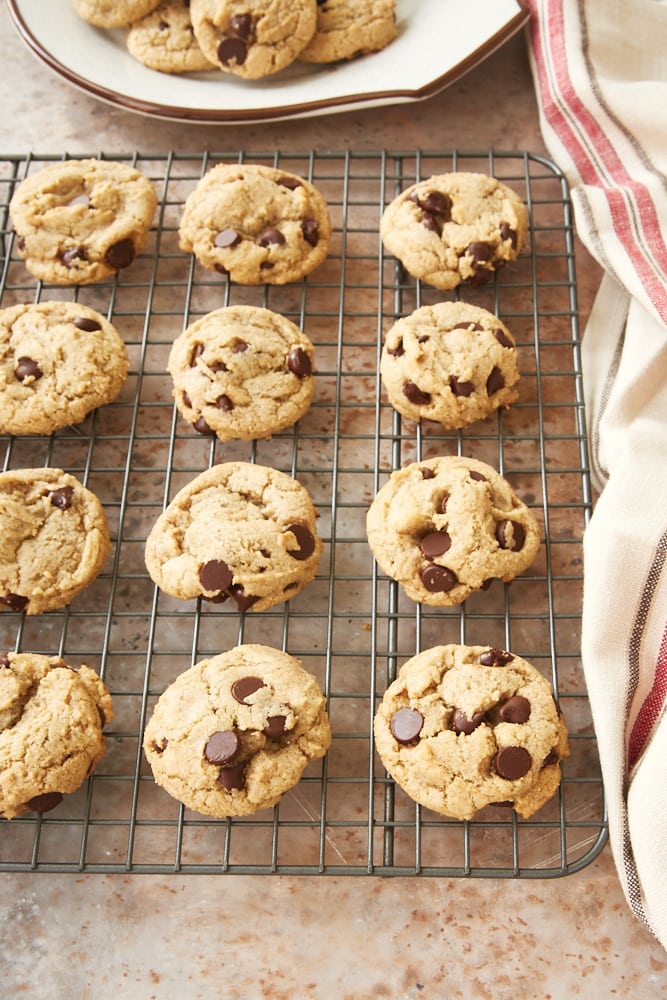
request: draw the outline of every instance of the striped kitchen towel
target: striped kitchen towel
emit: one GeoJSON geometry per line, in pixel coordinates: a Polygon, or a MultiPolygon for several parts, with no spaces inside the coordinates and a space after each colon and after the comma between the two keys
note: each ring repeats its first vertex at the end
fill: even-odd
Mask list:
{"type": "Polygon", "coordinates": [[[610,842],[625,895],[634,912],[667,949],[667,0],[526,0],[531,12],[527,35],[543,136],[550,154],[569,179],[578,236],[603,269],[603,279],[584,332],[582,352],[592,475],[599,494],[584,540],[584,580],[582,657],[598,743],[609,813],[610,842]]]}

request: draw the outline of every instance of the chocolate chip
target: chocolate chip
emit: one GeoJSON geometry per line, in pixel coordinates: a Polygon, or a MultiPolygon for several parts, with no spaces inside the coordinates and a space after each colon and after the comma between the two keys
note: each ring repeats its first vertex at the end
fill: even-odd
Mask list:
{"type": "Polygon", "coordinates": [[[236,602],[239,612],[246,612],[250,607],[256,603],[259,598],[257,596],[246,594],[243,585],[239,584],[234,584],[229,589],[231,595],[236,602]]]}
{"type": "Polygon", "coordinates": [[[486,391],[489,396],[494,394],[505,386],[505,379],[500,369],[496,366],[494,366],[486,382],[486,391]]]}
{"type": "Polygon", "coordinates": [[[283,175],[278,179],[276,183],[289,189],[290,190],[294,190],[303,185],[300,179],[291,175],[283,175]]]}
{"type": "Polygon", "coordinates": [[[215,246],[219,248],[227,248],[237,246],[241,241],[242,237],[234,228],[226,228],[218,233],[215,238],[214,241],[215,246]]]}
{"type": "Polygon", "coordinates": [[[293,534],[297,541],[299,548],[295,550],[293,549],[288,549],[288,554],[293,558],[299,561],[307,560],[313,553],[315,549],[315,540],[313,535],[307,526],[299,523],[294,523],[287,526],[285,530],[293,534]]]}
{"type": "Polygon", "coordinates": [[[429,213],[443,217],[445,221],[449,221],[452,204],[450,198],[441,192],[437,191],[429,191],[423,199],[420,199],[419,203],[422,208],[429,213]]]}
{"type": "Polygon", "coordinates": [[[204,589],[208,591],[215,592],[225,591],[229,589],[232,583],[233,577],[232,571],[224,560],[210,560],[202,565],[199,570],[199,579],[204,589]]]}
{"type": "Polygon", "coordinates": [[[57,490],[48,492],[48,496],[52,505],[60,509],[65,510],[71,507],[74,491],[72,486],[66,486],[57,490]]]}
{"type": "Polygon", "coordinates": [[[424,586],[430,593],[446,593],[453,589],[459,582],[454,572],[447,568],[433,563],[421,571],[421,579],[424,586]]]}
{"type": "Polygon", "coordinates": [[[163,737],[159,742],[155,740],[151,742],[152,748],[156,753],[161,754],[165,751],[167,747],[169,742],[167,738],[163,737]]]}
{"type": "Polygon", "coordinates": [[[495,647],[492,647],[480,655],[480,663],[485,666],[505,666],[514,659],[512,654],[495,647]]]}
{"type": "Polygon", "coordinates": [[[462,709],[456,708],[452,716],[451,725],[452,730],[458,733],[469,735],[484,721],[486,713],[483,711],[475,712],[470,719],[462,709]]]}
{"type": "Polygon", "coordinates": [[[503,222],[500,227],[500,234],[503,241],[510,240],[512,248],[516,250],[517,244],[517,233],[507,222],[503,222]]]}
{"type": "Polygon", "coordinates": [[[508,520],[502,520],[497,523],[495,533],[498,543],[503,550],[518,551],[523,547],[525,540],[525,530],[519,522],[508,520]]]}
{"type": "Polygon", "coordinates": [[[559,759],[558,749],[555,747],[549,751],[543,762],[542,767],[549,766],[558,763],[559,759]]]}
{"type": "Polygon", "coordinates": [[[247,57],[247,46],[243,39],[231,36],[222,40],[218,46],[217,51],[217,55],[221,64],[225,65],[229,65],[233,63],[237,65],[243,65],[247,57]]]}
{"type": "Polygon", "coordinates": [[[215,431],[210,427],[203,416],[200,416],[192,425],[195,430],[202,435],[213,436],[215,435],[215,431]]]}
{"type": "Polygon", "coordinates": [[[280,230],[275,227],[268,227],[262,231],[257,238],[256,241],[259,246],[266,247],[273,244],[278,245],[283,245],[286,241],[284,236],[280,230]]]}
{"type": "Polygon", "coordinates": [[[451,538],[447,532],[443,531],[433,531],[426,535],[421,540],[420,545],[422,552],[427,559],[434,559],[448,551],[451,545],[451,538]]]}
{"type": "Polygon", "coordinates": [[[403,341],[400,337],[395,348],[387,348],[387,353],[393,356],[400,357],[404,355],[403,341]]]}
{"type": "Polygon", "coordinates": [[[490,246],[486,243],[481,241],[475,241],[468,245],[464,253],[467,255],[472,257],[475,264],[479,262],[486,262],[490,260],[492,251],[490,246]]]}
{"type": "Polygon", "coordinates": [[[9,668],[10,666],[10,660],[8,652],[0,652],[0,667],[9,668]]]}
{"type": "Polygon", "coordinates": [[[467,284],[472,288],[478,288],[488,283],[492,277],[493,269],[481,267],[475,271],[469,279],[467,279],[467,284]]]}
{"type": "Polygon", "coordinates": [[[515,695],[510,698],[501,705],[499,711],[500,717],[502,721],[516,724],[523,724],[528,720],[531,710],[531,705],[529,700],[523,696],[519,695],[515,695]]]}
{"type": "Polygon", "coordinates": [[[14,611],[19,612],[23,612],[29,603],[29,598],[12,593],[9,593],[5,595],[0,595],[0,602],[4,604],[14,611]]]}
{"type": "Polygon", "coordinates": [[[429,467],[422,466],[420,470],[423,479],[427,480],[435,478],[435,472],[429,467]]]}
{"type": "Polygon", "coordinates": [[[264,734],[271,738],[274,738],[283,735],[286,731],[286,717],[282,715],[269,717],[266,724],[263,729],[264,734]]]}
{"type": "Polygon", "coordinates": [[[424,212],[421,220],[422,224],[428,231],[435,232],[440,236],[442,233],[442,222],[435,216],[427,212],[424,212]]]}
{"type": "Polygon", "coordinates": [[[197,359],[199,357],[203,354],[205,349],[203,343],[198,343],[194,345],[191,353],[189,363],[190,367],[194,367],[197,359]]]}
{"type": "Polygon", "coordinates": [[[452,375],[449,380],[449,385],[453,394],[458,397],[469,397],[474,391],[475,387],[473,382],[469,381],[460,381],[456,376],[452,375]]]}
{"type": "MultiPolygon", "coordinates": [[[[232,348],[232,354],[244,353],[249,347],[248,343],[243,340],[238,340],[232,348]]],[[[223,370],[227,370],[225,366],[223,370]]],[[[219,363],[222,364],[222,362],[219,363]]]]}
{"type": "Polygon", "coordinates": [[[36,381],[44,375],[36,361],[29,357],[18,357],[17,365],[15,369],[15,374],[17,379],[22,382],[27,378],[31,378],[36,381]]]}
{"type": "Polygon", "coordinates": [[[86,260],[86,252],[84,247],[72,247],[64,251],[60,256],[61,262],[67,269],[71,268],[77,260],[86,260]]]}
{"type": "Polygon", "coordinates": [[[222,394],[216,399],[215,404],[217,408],[225,412],[231,412],[234,408],[233,402],[228,395],[222,394]]]}
{"type": "Polygon", "coordinates": [[[402,745],[407,745],[417,742],[424,723],[424,718],[418,710],[407,707],[396,710],[392,716],[389,723],[390,730],[395,739],[402,745]]]}
{"type": "Polygon", "coordinates": [[[418,406],[427,405],[431,400],[430,394],[423,392],[416,384],[409,380],[407,380],[403,385],[402,389],[403,393],[409,401],[418,406]]]}
{"type": "Polygon", "coordinates": [[[445,493],[443,496],[439,506],[440,513],[446,513],[447,505],[450,498],[449,494],[445,493]]]}
{"type": "Polygon", "coordinates": [[[312,368],[310,359],[307,353],[301,347],[295,347],[290,350],[287,359],[287,366],[289,370],[299,378],[304,378],[312,375],[312,368]]]}
{"type": "Polygon", "coordinates": [[[41,814],[50,811],[59,805],[63,800],[63,794],[56,791],[35,796],[25,803],[28,809],[41,814]]]}
{"type": "Polygon", "coordinates": [[[246,40],[250,37],[252,29],[252,15],[247,13],[232,16],[230,20],[230,33],[236,37],[241,39],[246,40]]]}
{"type": "Polygon", "coordinates": [[[469,474],[472,480],[477,481],[486,482],[486,476],[483,474],[475,470],[471,470],[469,474]]]}
{"type": "Polygon", "coordinates": [[[73,323],[76,327],[85,332],[93,332],[101,329],[101,324],[92,318],[80,316],[74,319],[73,323]]]}
{"type": "Polygon", "coordinates": [[[245,763],[242,762],[231,766],[221,767],[218,779],[219,784],[228,790],[239,790],[243,789],[245,782],[245,763]]]}
{"type": "Polygon", "coordinates": [[[508,348],[513,348],[514,344],[504,331],[498,328],[493,331],[494,336],[497,341],[502,346],[508,348]]]}
{"type": "Polygon", "coordinates": [[[306,242],[313,247],[317,246],[319,239],[319,225],[317,221],[313,219],[306,219],[301,224],[301,231],[306,242]]]}
{"type": "Polygon", "coordinates": [[[204,755],[207,761],[213,764],[226,765],[233,763],[238,757],[241,751],[242,746],[240,738],[234,730],[215,731],[209,738],[204,749],[204,755]]]}
{"type": "Polygon", "coordinates": [[[116,270],[124,269],[132,263],[135,257],[135,248],[132,240],[127,238],[117,242],[108,248],[105,255],[105,259],[108,265],[116,270]]]}
{"type": "Polygon", "coordinates": [[[227,366],[222,360],[216,360],[209,363],[208,366],[213,373],[222,372],[226,372],[229,370],[227,366]]]}
{"type": "Polygon", "coordinates": [[[243,704],[248,704],[247,698],[258,690],[265,686],[264,681],[256,676],[245,676],[233,682],[231,686],[231,694],[238,703],[243,704]]]}
{"type": "Polygon", "coordinates": [[[508,746],[500,749],[495,755],[493,765],[495,770],[499,776],[508,780],[516,780],[527,774],[530,769],[532,762],[531,754],[524,748],[519,746],[508,746]]]}

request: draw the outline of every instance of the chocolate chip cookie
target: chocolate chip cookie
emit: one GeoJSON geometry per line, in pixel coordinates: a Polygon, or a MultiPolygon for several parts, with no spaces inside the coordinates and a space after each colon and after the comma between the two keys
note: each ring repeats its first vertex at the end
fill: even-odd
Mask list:
{"type": "Polygon", "coordinates": [[[288,475],[272,468],[244,462],[228,462],[213,467],[200,474],[178,493],[155,523],[148,536],[145,551],[146,566],[155,584],[166,593],[183,600],[199,598],[219,604],[231,597],[240,611],[262,610],[292,598],[314,579],[323,545],[316,531],[316,510],[306,489],[288,475]]]}
{"type": "Polygon", "coordinates": [[[84,665],[75,670],[57,656],[50,657],[34,653],[2,652],[0,656],[0,816],[10,819],[29,811],[44,813],[56,807],[66,794],[76,791],[104,756],[106,748],[103,726],[114,718],[111,695],[95,671],[84,665]]]}
{"type": "Polygon", "coordinates": [[[434,606],[458,605],[476,591],[484,589],[497,579],[508,583],[532,563],[540,546],[540,530],[533,512],[518,498],[506,480],[488,464],[466,457],[446,456],[416,462],[394,472],[370,505],[367,516],[368,542],[380,568],[393,579],[399,582],[412,600],[434,606]]]}
{"type": "Polygon", "coordinates": [[[397,37],[398,29],[396,21],[395,0],[318,0],[316,29],[312,38],[298,56],[300,61],[314,63],[327,63],[354,58],[358,56],[381,50],[397,37]]]}
{"type": "Polygon", "coordinates": [[[437,422],[449,429],[459,428],[489,415],[499,409],[509,407],[518,397],[519,368],[514,339],[506,326],[490,312],[463,302],[441,302],[431,306],[424,306],[396,322],[386,334],[381,357],[380,372],[390,403],[401,414],[414,420],[426,419],[437,422]]]}
{"type": "Polygon", "coordinates": [[[221,440],[265,438],[295,423],[309,408],[314,392],[314,348],[308,337],[286,317],[264,308],[240,305],[220,308],[193,322],[173,343],[168,362],[168,370],[174,382],[173,394],[177,407],[185,419],[200,433],[217,435],[221,440]]]}
{"type": "Polygon", "coordinates": [[[149,13],[156,8],[160,0],[72,0],[76,13],[90,24],[104,28],[115,28],[124,27],[149,13]]]}
{"type": "Polygon", "coordinates": [[[314,34],[316,23],[316,0],[191,0],[191,13],[195,34],[202,50],[210,62],[219,67],[224,72],[248,79],[258,79],[274,74],[292,63],[314,34]]]}
{"type": "Polygon", "coordinates": [[[439,289],[450,290],[464,282],[473,288],[486,283],[498,269],[516,258],[525,244],[528,225],[528,213],[525,204],[514,190],[492,177],[479,173],[455,172],[430,177],[407,188],[386,207],[381,220],[381,237],[386,248],[396,256],[410,274],[439,289]]]}
{"type": "Polygon", "coordinates": [[[296,281],[313,271],[327,257],[331,233],[331,223],[327,203],[319,191],[306,180],[276,168],[250,164],[218,164],[205,175],[186,199],[179,229],[180,249],[194,254],[205,268],[229,275],[232,281],[247,285],[280,284],[296,281]]]}
{"type": "Polygon", "coordinates": [[[75,478],[59,469],[36,468],[0,472],[0,605],[30,615],[64,607],[100,573],[110,551],[110,539],[106,515],[96,495],[75,478]]]}
{"type": "Polygon", "coordinates": [[[36,304],[22,304],[0,310],[0,433],[19,434],[49,434],[56,429],[81,422],[92,410],[115,399],[128,376],[128,356],[124,342],[115,327],[103,316],[91,308],[76,302],[46,301],[36,304]]]}
{"type": "Polygon", "coordinates": [[[16,246],[28,269],[36,279],[62,286],[90,284],[101,280],[129,266],[146,244],[158,198],[149,179],[128,164],[106,160],[86,159],[54,162],[27,177],[18,187],[10,201],[10,212],[17,237],[16,246]]]}
{"type": "Polygon", "coordinates": [[[172,74],[203,71],[213,67],[202,51],[195,37],[189,7],[189,0],[162,0],[155,10],[131,24],[126,36],[127,48],[131,55],[148,68],[160,72],[172,74]]]}
{"type": "Polygon", "coordinates": [[[331,739],[325,699],[315,678],[292,656],[275,648],[247,643],[201,662],[182,673],[160,696],[145,731],[143,747],[157,783],[179,801],[197,812],[216,817],[247,815],[275,805],[289,789],[298,783],[308,763],[325,755],[331,739]]]}
{"type": "Polygon", "coordinates": [[[374,721],[375,746],[387,771],[411,798],[437,813],[467,821],[488,804],[511,806],[526,819],[552,798],[561,781],[560,761],[568,755],[568,735],[563,716],[553,698],[551,686],[533,665],[515,654],[492,647],[448,645],[428,649],[407,661],[383,696],[374,721]]]}

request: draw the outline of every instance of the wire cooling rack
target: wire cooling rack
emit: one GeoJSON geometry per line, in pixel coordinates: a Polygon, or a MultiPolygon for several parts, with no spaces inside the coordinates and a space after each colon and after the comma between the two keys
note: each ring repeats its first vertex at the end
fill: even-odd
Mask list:
{"type": "Polygon", "coordinates": [[[555,166],[540,156],[514,152],[414,151],[365,153],[76,154],[129,161],[151,178],[161,201],[145,252],[115,279],[75,290],[35,283],[17,256],[7,204],[22,178],[66,154],[0,157],[3,245],[1,305],[74,297],[109,316],[128,344],[131,372],[120,398],[87,418],[84,423],[46,437],[0,437],[3,469],[55,465],[78,476],[101,497],[115,542],[104,572],[66,609],[29,618],[7,609],[0,612],[0,648],[55,654],[96,668],[112,692],[116,716],[107,733],[108,751],[93,777],[52,812],[0,822],[0,868],[15,871],[350,874],[449,876],[555,877],[580,869],[594,859],[606,840],[605,806],[596,745],[581,667],[582,536],[591,508],[581,382],[572,214],[566,182],[555,166]],[[461,297],[496,312],[514,333],[521,357],[521,398],[510,410],[457,432],[401,419],[387,403],[377,374],[382,336],[396,318],[426,304],[459,294],[438,292],[410,278],[383,248],[378,233],[382,209],[402,188],[418,180],[455,169],[491,173],[520,191],[530,210],[529,241],[520,258],[482,288],[461,290],[461,297]],[[569,726],[571,750],[558,794],[528,821],[506,808],[488,807],[471,822],[449,821],[414,804],[386,775],[373,749],[372,721],[378,700],[402,663],[420,649],[449,641],[509,648],[530,660],[550,679],[569,726]],[[317,677],[327,695],[333,735],[330,751],[275,808],[241,819],[213,820],[184,809],[155,784],[141,750],[142,729],[160,692],[190,664],[242,642],[260,642],[286,649],[317,677]],[[299,479],[314,497],[325,547],[316,580],[288,604],[242,616],[233,606],[179,601],[156,591],[144,567],[142,547],[151,524],[178,489],[209,465],[234,458],[272,465],[299,479]],[[544,534],[540,554],[530,569],[510,585],[496,584],[453,609],[416,606],[376,568],[364,535],[367,506],[392,469],[437,454],[467,454],[495,465],[536,514],[544,534]],[[175,413],[166,362],[172,341],[188,323],[215,308],[234,303],[262,304],[303,326],[316,348],[317,388],[312,408],[296,427],[265,441],[224,444],[199,435],[175,413]],[[313,180],[328,200],[335,228],[329,258],[308,279],[288,286],[242,287],[205,270],[178,249],[177,230],[184,199],[208,168],[224,160],[271,164],[313,180]]]}

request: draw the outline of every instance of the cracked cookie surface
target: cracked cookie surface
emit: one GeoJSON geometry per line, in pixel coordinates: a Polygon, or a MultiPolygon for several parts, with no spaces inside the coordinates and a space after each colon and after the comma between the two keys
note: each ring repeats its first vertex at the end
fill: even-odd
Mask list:
{"type": "Polygon", "coordinates": [[[484,589],[496,578],[508,583],[533,562],[540,546],[540,529],[534,514],[516,495],[506,480],[490,465],[477,460],[456,456],[446,456],[413,463],[393,473],[371,503],[367,515],[367,534],[370,547],[381,569],[400,584],[412,600],[434,606],[458,605],[476,591],[484,589]]]}
{"type": "Polygon", "coordinates": [[[297,58],[303,62],[326,63],[349,59],[383,49],[398,36],[394,0],[318,0],[316,32],[297,58]]]}
{"type": "Polygon", "coordinates": [[[433,176],[408,187],[388,205],[382,216],[380,230],[384,246],[396,256],[410,274],[441,290],[451,290],[463,283],[476,287],[489,281],[496,270],[517,257],[525,243],[528,225],[528,213],[525,204],[514,190],[495,178],[480,173],[455,172],[433,176]]]}
{"type": "Polygon", "coordinates": [[[75,11],[82,18],[95,26],[105,28],[113,28],[124,27],[149,13],[156,8],[160,0],[72,0],[75,11]]]}
{"type": "Polygon", "coordinates": [[[38,468],[0,472],[0,605],[31,615],[63,607],[94,580],[103,567],[110,550],[110,539],[106,516],[97,496],[73,476],[59,469],[38,468]]]}
{"type": "Polygon", "coordinates": [[[376,748],[386,769],[410,797],[435,812],[459,819],[470,819],[488,804],[511,806],[526,819],[551,799],[561,781],[560,761],[569,755],[566,723],[553,697],[551,686],[532,664],[511,652],[483,646],[446,645],[428,649],[405,662],[383,696],[374,721],[376,748]]]}
{"type": "Polygon", "coordinates": [[[246,644],[204,660],[182,673],[159,697],[145,731],[143,747],[157,783],[177,800],[203,814],[219,817],[250,814],[276,804],[300,779],[308,763],[325,755],[331,736],[325,698],[314,676],[304,670],[299,660],[282,651],[260,644],[246,644]]]}
{"type": "Polygon", "coordinates": [[[131,55],[148,68],[160,72],[174,74],[209,70],[213,66],[203,53],[195,37],[189,7],[189,0],[162,0],[154,10],[130,25],[126,38],[127,48],[131,55]]]}
{"type": "Polygon", "coordinates": [[[219,164],[211,169],[199,182],[186,199],[179,229],[179,245],[182,250],[193,254],[205,268],[229,275],[232,281],[242,284],[282,284],[298,280],[313,271],[327,257],[331,233],[331,222],[327,204],[323,196],[310,182],[279,169],[250,164],[231,165],[219,164]]]}
{"type": "Polygon", "coordinates": [[[459,428],[509,406],[518,398],[519,367],[514,340],[508,328],[495,316],[486,310],[463,302],[443,302],[430,306],[425,306],[398,320],[387,332],[383,345],[380,368],[381,378],[391,404],[401,414],[414,420],[427,419],[441,424],[448,429],[459,428]]]}
{"type": "Polygon", "coordinates": [[[128,164],[106,160],[86,159],[54,162],[30,175],[19,185],[10,202],[10,213],[17,238],[17,250],[31,274],[42,281],[64,286],[90,284],[108,277],[129,266],[146,244],[158,199],[149,179],[128,164]]]}
{"type": "Polygon", "coordinates": [[[115,399],[128,376],[128,355],[124,342],[115,327],[103,316],[91,308],[76,302],[45,301],[38,304],[23,304],[0,310],[0,432],[12,434],[49,434],[56,429],[81,422],[92,410],[115,399]]]}
{"type": "Polygon", "coordinates": [[[103,726],[114,718],[111,695],[95,671],[84,665],[75,670],[60,658],[31,653],[0,652],[0,816],[9,819],[28,811],[46,812],[58,805],[65,794],[76,791],[102,758],[106,749],[103,726]]]}
{"type": "Polygon", "coordinates": [[[214,311],[195,321],[174,341],[168,360],[168,369],[174,384],[173,395],[181,415],[202,434],[217,434],[220,440],[264,438],[294,424],[309,408],[314,392],[314,348],[308,337],[290,320],[268,309],[249,306],[229,306],[214,311]]]}
{"type": "Polygon", "coordinates": [[[265,609],[294,597],[315,577],[323,544],[317,533],[315,508],[306,489],[293,478],[272,468],[244,462],[230,462],[214,466],[199,475],[178,493],[155,523],[148,536],[145,549],[146,566],[155,584],[166,593],[185,600],[201,597],[217,604],[232,598],[240,611],[265,609]]]}

